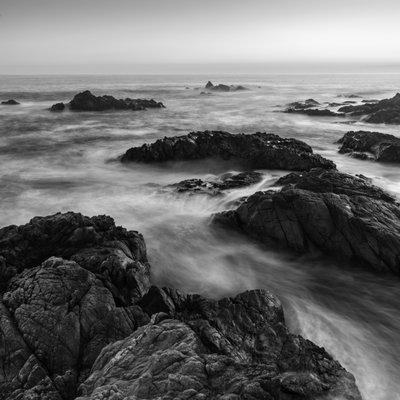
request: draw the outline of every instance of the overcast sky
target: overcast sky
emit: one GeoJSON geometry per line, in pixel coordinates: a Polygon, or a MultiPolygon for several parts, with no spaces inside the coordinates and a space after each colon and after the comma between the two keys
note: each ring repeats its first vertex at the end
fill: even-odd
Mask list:
{"type": "Polygon", "coordinates": [[[21,72],[125,72],[131,68],[139,70],[150,64],[154,70],[157,65],[172,64],[222,64],[239,63],[243,64],[262,63],[295,65],[303,63],[343,63],[365,62],[400,63],[400,0],[169,0],[0,0],[0,73],[21,72]]]}

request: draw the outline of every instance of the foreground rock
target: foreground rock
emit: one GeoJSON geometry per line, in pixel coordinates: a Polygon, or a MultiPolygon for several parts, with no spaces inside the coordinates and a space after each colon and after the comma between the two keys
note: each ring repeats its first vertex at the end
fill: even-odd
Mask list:
{"type": "Polygon", "coordinates": [[[226,173],[216,180],[212,180],[204,181],[200,179],[187,179],[176,184],[170,185],[179,193],[183,193],[204,194],[212,196],[220,195],[225,190],[239,188],[249,186],[257,183],[262,180],[263,174],[255,171],[249,171],[236,174],[226,173]]]}
{"type": "Polygon", "coordinates": [[[133,162],[156,163],[169,161],[194,160],[212,158],[234,161],[246,169],[264,169],[307,170],[315,167],[328,168],[336,168],[333,162],[313,153],[312,148],[305,143],[295,139],[286,139],[273,134],[262,133],[248,134],[232,134],[221,131],[206,131],[202,132],[193,132],[185,136],[166,137],[151,144],[147,144],[129,149],[121,158],[121,162],[133,162]]]}
{"type": "Polygon", "coordinates": [[[400,124],[400,93],[398,93],[392,98],[388,99],[384,99],[375,103],[368,103],[360,105],[348,106],[343,107],[339,109],[339,111],[354,116],[366,116],[365,122],[374,123],[400,124]]]}
{"type": "Polygon", "coordinates": [[[361,399],[352,376],[347,372],[322,349],[299,336],[290,334],[285,326],[281,304],[273,295],[263,290],[249,291],[232,298],[227,298],[217,301],[205,299],[197,295],[185,295],[170,289],[160,289],[153,287],[140,303],[149,314],[153,314],[150,322],[125,339],[105,347],[93,366],[90,377],[80,387],[81,395],[80,400],[143,399],[288,399],[317,399],[328,396],[346,399],[361,399]]]}
{"type": "Polygon", "coordinates": [[[234,91],[239,91],[248,90],[247,88],[241,85],[228,85],[230,86],[223,84],[214,85],[211,81],[207,81],[209,82],[205,85],[205,89],[215,91],[225,92],[234,91]]]}
{"type": "Polygon", "coordinates": [[[4,101],[1,102],[2,105],[19,105],[20,103],[15,100],[11,99],[10,100],[4,101]]]}
{"type": "Polygon", "coordinates": [[[353,400],[361,400],[354,378],[322,349],[299,336],[291,334],[286,328],[281,304],[277,298],[263,290],[245,292],[235,297],[214,301],[195,295],[185,295],[174,290],[149,287],[147,262],[143,239],[138,233],[115,226],[111,217],[101,216],[90,218],[73,213],[34,218],[27,225],[6,227],[0,230],[2,285],[0,307],[0,398],[10,400],[71,400],[76,398],[105,400],[126,399],[253,399],[296,400],[300,398],[319,399],[324,396],[353,400]]]}
{"type": "Polygon", "coordinates": [[[400,138],[392,135],[377,132],[361,131],[356,132],[352,131],[346,133],[338,142],[341,146],[339,152],[344,154],[348,153],[353,156],[366,159],[372,159],[383,162],[393,162],[400,163],[400,138]]]}
{"type": "Polygon", "coordinates": [[[356,177],[333,170],[326,171],[318,169],[302,174],[290,174],[276,183],[285,186],[279,191],[259,192],[249,197],[237,209],[218,214],[214,217],[214,222],[239,229],[260,240],[267,245],[286,247],[301,253],[319,250],[336,258],[379,271],[400,274],[400,207],[394,198],[379,188],[372,185],[364,177],[356,177]]]}
{"type": "Polygon", "coordinates": [[[143,238],[139,233],[116,227],[111,217],[101,216],[90,218],[73,213],[34,218],[27,225],[6,227],[0,230],[1,283],[0,322],[0,341],[4,350],[0,353],[0,398],[12,400],[61,399],[67,400],[75,398],[77,387],[88,376],[91,366],[104,346],[127,336],[149,321],[148,315],[134,304],[149,288],[149,270],[143,238]]]}
{"type": "MultiPolygon", "coordinates": [[[[117,110],[131,110],[135,111],[140,110],[144,110],[148,108],[164,108],[163,103],[150,99],[151,100],[143,99],[133,99],[129,98],[123,99],[117,99],[112,96],[107,95],[101,96],[95,96],[89,91],[85,91],[75,95],[75,96],[68,105],[71,110],[76,111],[94,111],[117,110]]],[[[66,105],[63,103],[56,103],[49,109],[52,111],[61,111],[65,109],[66,105]]]]}

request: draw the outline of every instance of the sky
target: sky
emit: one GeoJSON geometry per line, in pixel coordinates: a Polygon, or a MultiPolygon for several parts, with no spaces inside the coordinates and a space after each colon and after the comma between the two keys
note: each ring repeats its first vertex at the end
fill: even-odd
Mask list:
{"type": "Polygon", "coordinates": [[[400,0],[394,0],[132,0],[0,0],[0,73],[111,73],[172,71],[187,72],[211,68],[230,70],[234,64],[239,68],[286,68],[293,69],[318,65],[384,65],[394,68],[400,64],[400,0]]]}

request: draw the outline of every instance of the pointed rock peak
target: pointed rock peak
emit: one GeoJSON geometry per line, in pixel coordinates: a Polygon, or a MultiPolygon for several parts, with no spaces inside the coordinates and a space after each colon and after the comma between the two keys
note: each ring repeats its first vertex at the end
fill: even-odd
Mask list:
{"type": "Polygon", "coordinates": [[[213,83],[210,81],[208,81],[205,87],[207,89],[214,87],[213,83]]]}

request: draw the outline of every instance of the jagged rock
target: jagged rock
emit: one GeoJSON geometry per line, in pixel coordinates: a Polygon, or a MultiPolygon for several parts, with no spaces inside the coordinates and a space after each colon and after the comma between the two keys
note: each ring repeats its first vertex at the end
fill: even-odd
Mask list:
{"type": "Polygon", "coordinates": [[[232,134],[221,131],[205,131],[203,132],[193,132],[185,136],[167,137],[160,139],[153,143],[131,148],[122,156],[121,162],[140,162],[149,163],[184,160],[193,160],[209,158],[214,158],[226,160],[233,160],[241,166],[250,169],[260,169],[264,168],[272,169],[307,170],[315,167],[330,168],[335,168],[335,164],[331,161],[313,153],[311,147],[299,140],[282,138],[277,135],[264,133],[247,134],[232,134]]]}
{"type": "Polygon", "coordinates": [[[338,152],[342,153],[349,153],[354,157],[365,159],[375,159],[376,161],[389,162],[400,162],[400,138],[392,135],[377,132],[361,131],[356,132],[352,131],[347,133],[337,142],[342,145],[338,152]]]}
{"type": "MultiPolygon", "coordinates": [[[[112,96],[107,95],[101,96],[95,96],[88,90],[75,95],[69,104],[69,108],[74,111],[94,111],[117,110],[144,110],[148,108],[163,108],[165,107],[162,102],[157,102],[151,98],[150,100],[144,99],[133,99],[129,98],[123,99],[117,99],[112,96]]],[[[52,108],[56,108],[61,107],[60,102],[51,107],[52,112],[57,110],[52,108]]]]}
{"type": "Polygon", "coordinates": [[[65,104],[61,102],[55,104],[50,107],[50,111],[56,112],[61,111],[63,111],[65,108],[65,104]]]}
{"type": "Polygon", "coordinates": [[[116,227],[113,218],[106,216],[86,217],[77,213],[69,212],[64,214],[60,213],[45,217],[35,217],[27,224],[19,226],[10,226],[0,229],[0,293],[3,292],[11,278],[26,269],[34,268],[51,256],[56,256],[75,261],[82,267],[98,275],[113,294],[115,298],[125,304],[130,304],[132,299],[141,297],[147,290],[149,286],[149,265],[147,260],[145,244],[142,235],[134,231],[128,231],[121,227],[116,227]]]}
{"type": "Polygon", "coordinates": [[[142,399],[243,399],[296,400],[302,398],[319,399],[323,396],[350,400],[361,400],[354,378],[322,349],[299,336],[290,334],[285,326],[282,308],[279,300],[267,291],[259,290],[245,292],[233,298],[227,298],[217,301],[205,299],[197,295],[184,295],[174,290],[153,288],[141,301],[141,306],[153,315],[150,323],[140,328],[128,338],[105,347],[93,366],[90,377],[80,386],[81,400],[142,399]]]}
{"type": "Polygon", "coordinates": [[[39,267],[25,270],[11,281],[3,298],[3,305],[0,311],[2,320],[6,319],[8,324],[13,327],[16,337],[10,337],[10,333],[5,333],[4,324],[0,324],[0,330],[7,348],[11,342],[12,353],[2,354],[1,363],[7,369],[0,374],[0,388],[7,393],[7,399],[19,399],[18,395],[27,388],[20,379],[21,371],[7,365],[15,356],[22,371],[27,364],[26,379],[30,387],[45,385],[45,393],[59,393],[53,398],[74,399],[78,384],[86,378],[93,363],[104,346],[123,338],[135,331],[138,326],[148,322],[148,317],[138,306],[117,307],[112,294],[95,275],[72,261],[67,261],[60,258],[50,258],[39,267]]]}
{"type": "Polygon", "coordinates": [[[257,183],[262,180],[263,174],[255,171],[249,171],[236,174],[227,173],[223,175],[217,180],[212,180],[204,181],[196,178],[184,180],[176,184],[171,185],[177,192],[182,193],[182,192],[200,194],[205,194],[213,196],[222,194],[222,191],[232,189],[249,186],[257,183]]]}
{"type": "Polygon", "coordinates": [[[370,103],[359,105],[341,107],[338,111],[344,113],[354,116],[368,116],[365,118],[365,122],[374,123],[400,124],[400,93],[398,93],[392,98],[388,99],[384,99],[375,103],[370,103]]]}
{"type": "Polygon", "coordinates": [[[230,86],[223,84],[214,85],[211,81],[208,81],[206,85],[205,84],[205,89],[216,91],[226,92],[233,91],[239,91],[248,90],[247,88],[241,85],[230,85],[230,86]]]}
{"type": "Polygon", "coordinates": [[[10,100],[4,101],[1,102],[2,105],[19,105],[20,103],[15,100],[11,99],[10,100]]]}
{"type": "Polygon", "coordinates": [[[400,207],[394,198],[378,187],[370,185],[368,181],[360,177],[355,177],[332,170],[325,171],[317,169],[301,174],[292,174],[276,183],[286,185],[279,191],[259,192],[247,198],[237,209],[217,214],[214,218],[214,222],[238,229],[260,240],[268,246],[279,246],[289,248],[300,253],[310,252],[317,249],[333,257],[375,270],[400,274],[400,207]]]}

